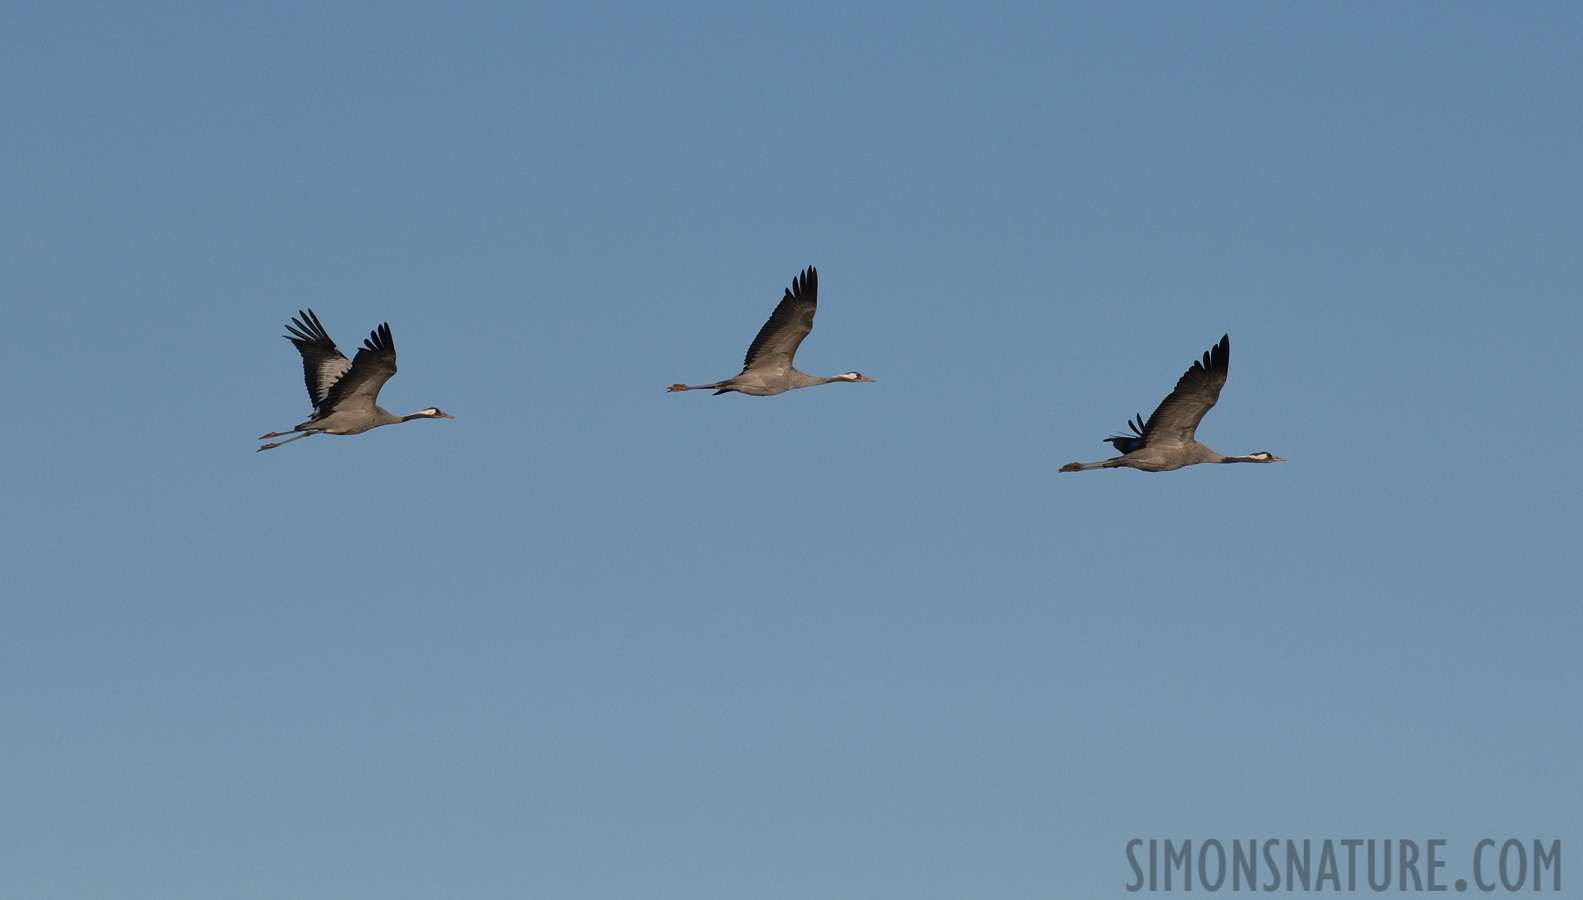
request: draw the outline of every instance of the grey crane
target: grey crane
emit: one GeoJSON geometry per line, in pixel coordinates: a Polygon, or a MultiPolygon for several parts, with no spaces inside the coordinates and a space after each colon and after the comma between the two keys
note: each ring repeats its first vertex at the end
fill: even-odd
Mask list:
{"type": "Polygon", "coordinates": [[[261,445],[259,451],[270,449],[319,433],[342,435],[359,434],[379,426],[425,418],[455,418],[432,406],[406,416],[395,415],[376,405],[377,396],[385,383],[397,372],[395,351],[388,323],[382,324],[372,332],[353,360],[348,360],[331,339],[311,309],[299,313],[287,327],[287,337],[302,355],[307,389],[314,406],[313,418],[285,432],[272,432],[259,438],[265,440],[297,432],[303,433],[283,441],[261,445]]]}
{"type": "Polygon", "coordinates": [[[742,373],[722,382],[693,386],[674,384],[667,389],[671,392],[714,388],[716,395],[732,391],[759,396],[775,395],[793,389],[836,382],[870,382],[874,381],[854,371],[829,377],[810,376],[793,368],[793,357],[804,338],[811,332],[817,299],[817,271],[810,265],[796,278],[768,320],[758,333],[747,352],[742,373]]]}
{"type": "Polygon", "coordinates": [[[1244,456],[1228,457],[1215,452],[1194,439],[1196,429],[1206,413],[1215,405],[1226,381],[1229,361],[1229,334],[1185,372],[1170,395],[1163,401],[1145,423],[1140,415],[1128,424],[1134,434],[1122,434],[1103,439],[1124,455],[1099,462],[1066,464],[1058,471],[1069,472],[1101,468],[1128,467],[1151,472],[1168,471],[1199,463],[1232,463],[1243,462],[1266,463],[1286,460],[1263,451],[1244,456]]]}

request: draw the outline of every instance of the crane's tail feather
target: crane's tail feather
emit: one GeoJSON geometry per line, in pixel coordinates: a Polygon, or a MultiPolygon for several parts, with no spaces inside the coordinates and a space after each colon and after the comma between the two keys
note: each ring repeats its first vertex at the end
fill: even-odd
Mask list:
{"type": "Polygon", "coordinates": [[[1140,412],[1136,417],[1136,421],[1129,419],[1126,424],[1134,434],[1128,435],[1124,431],[1120,434],[1105,438],[1103,442],[1111,443],[1118,453],[1124,454],[1136,451],[1144,446],[1142,429],[1145,424],[1140,412]]]}

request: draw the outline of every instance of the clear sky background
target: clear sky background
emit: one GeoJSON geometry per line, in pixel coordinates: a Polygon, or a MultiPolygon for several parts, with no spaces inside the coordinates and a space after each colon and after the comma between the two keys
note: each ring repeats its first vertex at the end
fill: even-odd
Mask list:
{"type": "Polygon", "coordinates": [[[0,894],[21,898],[1032,898],[1126,896],[1128,839],[1448,839],[1441,884],[1468,877],[1477,839],[1562,839],[1570,879],[1583,852],[1579,343],[1583,330],[1583,7],[1562,3],[1003,5],[17,3],[0,9],[0,258],[4,274],[0,656],[0,894]],[[256,436],[303,422],[311,411],[284,323],[311,307],[345,351],[388,320],[402,365],[380,402],[402,414],[433,404],[456,416],[254,452],[256,436]],[[1056,474],[1061,463],[1110,456],[1101,439],[1159,402],[1190,363],[1229,331],[1230,382],[1197,436],[1227,455],[1270,450],[1286,463],[1056,474]],[[821,312],[798,367],[875,378],[760,398],[663,390],[726,378],[796,272],[819,267],[821,312]]]}

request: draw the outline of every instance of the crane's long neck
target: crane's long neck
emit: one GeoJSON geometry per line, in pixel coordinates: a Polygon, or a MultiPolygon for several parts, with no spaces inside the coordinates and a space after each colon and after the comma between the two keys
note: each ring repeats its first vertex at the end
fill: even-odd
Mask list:
{"type": "Polygon", "coordinates": [[[1221,463],[1268,463],[1285,460],[1262,451],[1257,453],[1241,456],[1223,456],[1213,461],[1221,463]]]}
{"type": "Polygon", "coordinates": [[[826,377],[811,376],[792,368],[789,373],[788,378],[793,387],[805,387],[840,382],[850,382],[873,381],[855,372],[842,373],[834,376],[826,377]]]}
{"type": "Polygon", "coordinates": [[[416,419],[433,418],[455,418],[435,408],[431,407],[407,415],[396,417],[392,417],[393,422],[404,422],[416,419]]]}

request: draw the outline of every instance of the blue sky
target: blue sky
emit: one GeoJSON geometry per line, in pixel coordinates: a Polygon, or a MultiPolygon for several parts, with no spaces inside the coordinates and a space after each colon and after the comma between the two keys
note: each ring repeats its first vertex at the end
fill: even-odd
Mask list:
{"type": "Polygon", "coordinates": [[[0,248],[6,293],[0,632],[0,892],[21,898],[422,897],[886,898],[1126,896],[1128,839],[1447,839],[1442,883],[1468,877],[1478,839],[1583,840],[1579,470],[1582,10],[1569,4],[866,5],[14,4],[0,12],[0,248]],[[254,453],[255,438],[310,413],[284,323],[311,306],[344,350],[388,320],[402,361],[380,402],[397,413],[435,405],[457,416],[254,453]],[[1228,455],[1270,450],[1286,464],[1056,475],[1059,464],[1109,455],[1100,439],[1152,407],[1223,332],[1233,338],[1229,385],[1197,436],[1228,455]],[[761,398],[664,393],[665,385],[726,379],[792,276],[818,265],[822,311],[797,363],[813,375],[857,370],[877,380],[761,398]]]}

